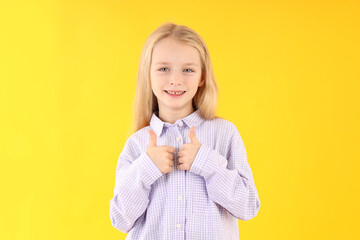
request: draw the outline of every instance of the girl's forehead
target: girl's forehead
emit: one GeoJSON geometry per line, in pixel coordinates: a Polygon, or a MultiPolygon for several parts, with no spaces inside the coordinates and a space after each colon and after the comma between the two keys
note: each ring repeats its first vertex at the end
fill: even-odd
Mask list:
{"type": "Polygon", "coordinates": [[[179,42],[179,41],[168,38],[166,38],[161,40],[155,44],[153,49],[153,53],[164,54],[168,54],[172,52],[186,53],[190,53],[195,54],[198,52],[196,48],[188,44],[179,42]]]}
{"type": "Polygon", "coordinates": [[[186,65],[192,64],[199,65],[200,61],[200,56],[198,50],[194,47],[187,44],[181,43],[175,40],[167,39],[163,39],[157,43],[154,47],[152,55],[152,60],[153,64],[162,64],[166,63],[167,64],[175,63],[188,64],[186,65]]]}

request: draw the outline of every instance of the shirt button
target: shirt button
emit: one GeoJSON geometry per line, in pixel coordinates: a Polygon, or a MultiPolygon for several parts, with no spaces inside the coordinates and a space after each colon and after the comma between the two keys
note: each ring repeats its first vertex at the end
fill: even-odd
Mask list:
{"type": "Polygon", "coordinates": [[[182,121],[181,123],[180,121],[179,126],[182,127],[183,125],[182,121]]]}
{"type": "Polygon", "coordinates": [[[180,137],[177,137],[176,140],[179,141],[180,141],[180,137]]]}
{"type": "Polygon", "coordinates": [[[177,224],[176,227],[178,229],[182,228],[181,227],[181,224],[177,224]]]}
{"type": "Polygon", "coordinates": [[[179,202],[180,201],[182,200],[182,196],[180,194],[178,197],[179,202]]]}

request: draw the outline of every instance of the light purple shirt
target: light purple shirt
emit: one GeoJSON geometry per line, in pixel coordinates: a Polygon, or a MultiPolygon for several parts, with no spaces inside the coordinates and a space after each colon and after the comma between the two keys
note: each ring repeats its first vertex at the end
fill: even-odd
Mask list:
{"type": "Polygon", "coordinates": [[[246,149],[238,130],[234,124],[227,120],[220,118],[206,120],[201,117],[197,110],[182,119],[177,120],[174,124],[163,122],[154,112],[151,119],[150,126],[146,126],[130,136],[120,154],[116,170],[116,178],[113,198],[110,201],[110,217],[112,225],[117,229],[127,234],[127,239],[162,240],[184,240],[212,240],[239,239],[238,219],[247,221],[255,217],[260,209],[260,202],[250,166],[247,161],[246,149]],[[148,131],[150,128],[157,134],[157,146],[166,145],[175,147],[173,170],[165,175],[158,169],[146,152],[150,138],[148,131]],[[202,144],[189,171],[177,169],[177,154],[184,143],[191,143],[188,134],[191,126],[195,126],[195,135],[202,144]]]}

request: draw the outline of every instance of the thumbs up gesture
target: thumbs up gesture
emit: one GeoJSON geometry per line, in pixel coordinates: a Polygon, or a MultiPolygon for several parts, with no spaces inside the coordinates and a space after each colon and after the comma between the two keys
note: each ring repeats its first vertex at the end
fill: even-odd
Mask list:
{"type": "Polygon", "coordinates": [[[172,171],[174,155],[172,154],[175,152],[175,148],[171,146],[157,146],[157,137],[153,130],[148,130],[150,137],[149,145],[148,146],[146,152],[151,159],[163,174],[165,174],[172,171]]]}
{"type": "Polygon", "coordinates": [[[178,153],[178,163],[179,161],[178,169],[186,170],[190,170],[192,164],[197,154],[197,153],[201,146],[201,144],[197,138],[195,134],[195,127],[192,127],[189,132],[190,143],[186,143],[182,145],[179,152],[178,153]]]}

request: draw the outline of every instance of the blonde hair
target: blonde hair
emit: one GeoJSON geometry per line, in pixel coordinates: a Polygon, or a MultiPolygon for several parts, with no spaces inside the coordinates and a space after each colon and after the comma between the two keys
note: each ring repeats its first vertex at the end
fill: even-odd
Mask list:
{"type": "Polygon", "coordinates": [[[179,25],[169,22],[167,22],[158,27],[155,31],[150,34],[145,43],[140,59],[137,80],[137,84],[134,102],[134,115],[133,130],[135,132],[149,125],[153,113],[158,110],[158,106],[157,99],[152,90],[150,76],[150,69],[153,49],[155,44],[162,39],[169,37],[173,38],[181,43],[185,43],[196,48],[200,54],[202,74],[200,78],[205,79],[204,84],[199,88],[193,99],[193,106],[195,110],[199,109],[199,113],[204,119],[208,120],[216,118],[215,114],[217,103],[218,88],[214,76],[208,49],[204,41],[199,34],[187,26],[179,25]]]}

